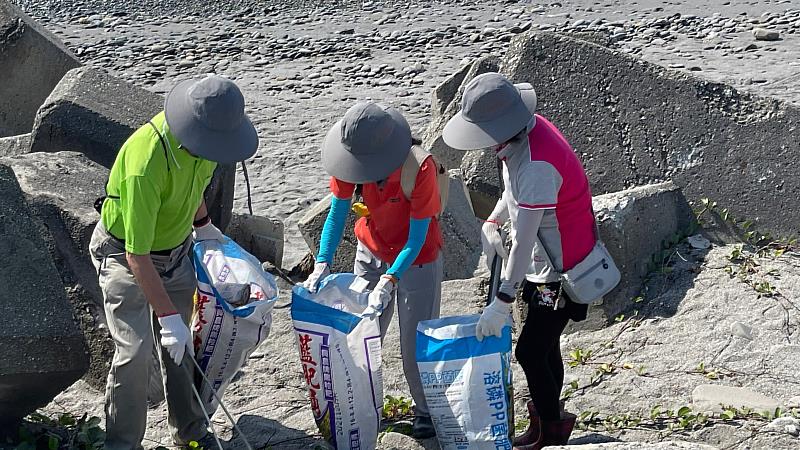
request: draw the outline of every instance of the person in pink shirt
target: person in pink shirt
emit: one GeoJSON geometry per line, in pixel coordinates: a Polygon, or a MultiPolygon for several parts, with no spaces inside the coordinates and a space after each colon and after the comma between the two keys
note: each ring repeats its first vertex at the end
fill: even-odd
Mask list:
{"type": "Polygon", "coordinates": [[[560,338],[569,320],[580,321],[586,318],[588,306],[573,302],[560,286],[559,274],[572,268],[587,256],[595,245],[594,220],[590,187],[581,163],[568,142],[551,122],[536,113],[536,93],[529,84],[513,84],[501,74],[487,73],[474,78],[464,89],[461,111],[447,123],[442,138],[452,148],[463,150],[493,149],[503,164],[504,192],[482,228],[482,243],[489,264],[497,253],[506,260],[498,293],[481,315],[476,332],[478,339],[492,335],[500,337],[502,328],[507,321],[518,290],[522,289],[522,297],[529,305],[529,312],[517,342],[515,355],[525,373],[531,396],[528,406],[530,425],[524,434],[514,439],[514,449],[537,450],[547,445],[565,445],[575,424],[575,416],[564,412],[559,400],[564,381],[564,369],[560,349],[560,338]],[[507,253],[498,229],[509,218],[512,226],[512,248],[507,253]]]}

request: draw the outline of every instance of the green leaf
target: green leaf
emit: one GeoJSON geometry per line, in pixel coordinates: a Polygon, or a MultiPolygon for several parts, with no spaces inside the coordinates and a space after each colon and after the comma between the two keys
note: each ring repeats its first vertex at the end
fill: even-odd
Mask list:
{"type": "Polygon", "coordinates": [[[650,413],[650,416],[653,420],[657,418],[661,415],[661,409],[660,405],[657,405],[653,407],[650,413]]]}
{"type": "Polygon", "coordinates": [[[679,409],[678,408],[677,415],[679,417],[684,418],[689,415],[692,411],[690,407],[686,406],[684,406],[679,409]]]}
{"type": "Polygon", "coordinates": [[[725,409],[720,415],[720,417],[726,420],[732,420],[736,417],[736,413],[734,410],[730,409],[725,409]]]}
{"type": "Polygon", "coordinates": [[[100,425],[101,421],[102,420],[98,417],[94,416],[90,418],[89,418],[87,422],[86,423],[88,427],[97,427],[100,425]]]}
{"type": "Polygon", "coordinates": [[[59,446],[60,440],[58,437],[50,435],[48,441],[48,449],[51,450],[57,450],[59,446]]]}

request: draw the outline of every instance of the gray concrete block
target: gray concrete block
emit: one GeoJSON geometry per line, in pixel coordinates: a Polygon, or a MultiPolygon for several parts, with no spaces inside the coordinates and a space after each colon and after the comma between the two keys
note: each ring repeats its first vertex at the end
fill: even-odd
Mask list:
{"type": "MultiPolygon", "coordinates": [[[[91,160],[107,168],[112,166],[118,151],[131,134],[162,110],[164,97],[133,85],[96,69],[86,67],[69,71],[59,83],[38,111],[31,139],[31,152],[50,152],[71,151],[83,153],[91,160]]],[[[228,226],[232,212],[235,178],[235,166],[224,165],[217,168],[211,183],[205,194],[212,221],[223,230],[228,226]]]]}
{"type": "Polygon", "coordinates": [[[590,308],[589,320],[576,324],[575,329],[596,329],[604,326],[618,315],[632,308],[634,304],[632,300],[639,294],[645,278],[653,268],[653,256],[658,254],[679,236],[684,236],[694,227],[695,217],[681,190],[670,182],[638,187],[618,192],[594,197],[593,204],[600,231],[600,237],[611,254],[622,275],[621,283],[603,299],[602,304],[590,308]]]}
{"type": "Polygon", "coordinates": [[[453,149],[445,144],[440,136],[448,120],[460,110],[460,105],[464,87],[476,76],[488,72],[495,72],[499,70],[500,60],[493,56],[487,56],[479,59],[461,69],[437,87],[432,94],[432,115],[431,120],[423,136],[423,147],[438,157],[441,163],[452,169],[459,167],[466,152],[453,149]]]}
{"type": "Polygon", "coordinates": [[[114,347],[107,329],[102,296],[88,250],[92,232],[100,217],[93,207],[94,200],[103,194],[108,170],[79,153],[73,152],[36,153],[0,158],[0,163],[12,168],[34,216],[45,225],[41,235],[57,269],[76,318],[86,339],[90,356],[90,366],[86,379],[94,388],[103,389],[114,347]]]}
{"type": "MultiPolygon", "coordinates": [[[[450,171],[451,179],[448,204],[440,219],[440,226],[443,236],[444,275],[446,280],[472,278],[478,266],[481,254],[480,233],[480,222],[474,215],[462,180],[458,171],[450,171]]],[[[301,233],[312,251],[316,256],[323,226],[330,206],[330,195],[312,207],[298,224],[301,233]]],[[[332,272],[352,272],[357,242],[354,233],[354,214],[350,214],[345,228],[344,235],[335,255],[332,272]]]]}
{"type": "Polygon", "coordinates": [[[18,135],[30,132],[37,110],[66,72],[71,69],[80,66],[80,62],[57,38],[8,1],[0,0],[0,81],[0,137],[18,135]]]}
{"type": "Polygon", "coordinates": [[[133,85],[97,69],[85,67],[69,71],[58,84],[37,112],[32,135],[31,152],[49,152],[72,151],[84,153],[87,157],[105,167],[111,167],[118,151],[132,133],[163,109],[163,97],[133,85]]]}
{"type": "Polygon", "coordinates": [[[459,170],[450,170],[450,187],[447,205],[444,212],[440,218],[440,227],[443,235],[444,275],[446,280],[463,279],[472,278],[479,264],[482,251],[480,236],[481,221],[475,217],[467,190],[459,170]]]}
{"type": "MultiPolygon", "coordinates": [[[[331,199],[332,195],[330,194],[315,204],[298,222],[298,227],[306,243],[315,257],[318,253],[322,230],[330,208],[331,199]]],[[[330,270],[333,272],[352,272],[356,252],[357,240],[354,233],[355,215],[351,212],[348,216],[342,239],[334,256],[334,260],[330,270]]]]}
{"type": "Polygon", "coordinates": [[[794,204],[800,192],[796,155],[800,150],[797,131],[800,126],[800,108],[781,101],[740,92],[728,85],[706,81],[689,75],[672,71],[611,49],[561,35],[543,32],[534,32],[516,37],[509,46],[501,71],[515,82],[530,82],[537,89],[540,112],[557,126],[574,147],[585,165],[594,193],[601,194],[667,179],[673,180],[690,199],[711,198],[730,211],[732,216],[753,220],[760,231],[780,236],[790,236],[796,234],[800,211],[794,204]]]}
{"type": "Polygon", "coordinates": [[[231,222],[233,213],[234,192],[236,172],[236,164],[219,164],[215,170],[210,183],[204,192],[204,196],[208,209],[209,215],[212,221],[219,229],[223,230],[227,229],[231,222]]]}
{"type": "Polygon", "coordinates": [[[21,154],[28,153],[30,148],[30,133],[21,135],[4,137],[0,137],[0,157],[17,155],[21,154]]]}
{"type": "Polygon", "coordinates": [[[499,160],[494,152],[489,150],[464,152],[461,168],[476,216],[484,220],[488,217],[502,194],[500,173],[498,167],[499,160]]]}
{"type": "Polygon", "coordinates": [[[9,167],[0,165],[0,287],[0,312],[6,323],[0,330],[0,422],[13,421],[50,402],[52,398],[83,375],[89,366],[84,338],[74,320],[58,273],[39,233],[41,229],[29,210],[13,171],[9,167]]]}
{"type": "Polygon", "coordinates": [[[230,224],[225,234],[235,241],[247,251],[263,262],[267,261],[280,269],[283,257],[284,239],[284,226],[282,221],[248,214],[234,214],[230,224]]]}

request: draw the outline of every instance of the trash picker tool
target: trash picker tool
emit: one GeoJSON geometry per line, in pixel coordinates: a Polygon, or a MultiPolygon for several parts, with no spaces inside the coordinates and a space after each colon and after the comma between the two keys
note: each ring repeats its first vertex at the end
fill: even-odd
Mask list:
{"type": "MultiPolygon", "coordinates": [[[[253,450],[252,446],[236,423],[233,417],[230,413],[220,397],[217,394],[212,383],[208,379],[202,369],[194,358],[189,355],[188,356],[192,362],[203,380],[211,390],[212,395],[219,405],[235,430],[244,442],[248,450],[253,450]]],[[[209,424],[211,424],[210,418],[193,383],[192,388],[203,412],[204,413],[209,424]]],[[[214,436],[218,446],[222,450],[223,448],[215,432],[214,436]]]]}

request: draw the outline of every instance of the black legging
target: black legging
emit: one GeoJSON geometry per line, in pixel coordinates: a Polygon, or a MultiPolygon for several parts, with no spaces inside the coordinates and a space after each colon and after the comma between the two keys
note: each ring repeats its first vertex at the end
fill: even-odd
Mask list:
{"type": "MultiPolygon", "coordinates": [[[[568,300],[566,307],[557,310],[541,304],[541,296],[535,283],[526,282],[523,289],[523,300],[529,303],[528,314],[517,343],[515,354],[525,373],[532,400],[542,420],[553,421],[561,419],[559,401],[564,382],[564,368],[560,350],[560,337],[570,319],[582,321],[585,317],[587,306],[576,304],[568,300]]],[[[548,283],[547,287],[558,293],[558,283],[548,283]]]]}

